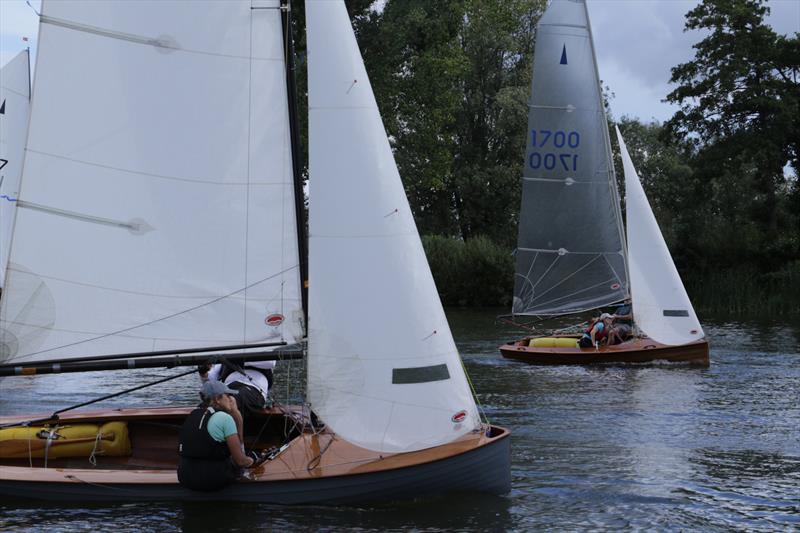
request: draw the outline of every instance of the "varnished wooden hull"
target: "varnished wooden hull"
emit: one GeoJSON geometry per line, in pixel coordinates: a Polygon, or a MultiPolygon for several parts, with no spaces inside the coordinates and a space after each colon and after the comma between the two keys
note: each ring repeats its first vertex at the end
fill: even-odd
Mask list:
{"type": "Polygon", "coordinates": [[[548,348],[527,346],[528,338],[504,345],[499,348],[503,357],[538,365],[585,365],[608,364],[645,363],[661,361],[708,367],[710,363],[708,342],[704,339],[683,345],[675,346],[664,345],[647,338],[635,339],[621,344],[610,346],[602,346],[598,349],[592,348],[548,348]]]}
{"type": "MultiPolygon", "coordinates": [[[[133,448],[140,457],[136,462],[145,464],[147,456],[160,457],[153,468],[132,468],[109,458],[103,467],[92,468],[84,458],[43,468],[36,462],[33,469],[25,462],[6,460],[0,464],[0,494],[5,498],[28,498],[57,501],[231,501],[279,504],[343,504],[420,498],[450,492],[482,492],[500,494],[510,490],[510,433],[503,428],[491,427],[440,447],[402,454],[379,454],[347,443],[325,430],[316,434],[305,432],[296,437],[278,457],[251,471],[247,478],[216,492],[195,492],[179,485],[174,465],[177,461],[177,435],[170,435],[166,443],[149,444],[150,438],[142,435],[139,443],[132,429],[133,448]]],[[[62,421],[75,423],[91,420],[128,420],[130,425],[154,420],[177,425],[190,409],[133,409],[89,413],[62,421]]]]}

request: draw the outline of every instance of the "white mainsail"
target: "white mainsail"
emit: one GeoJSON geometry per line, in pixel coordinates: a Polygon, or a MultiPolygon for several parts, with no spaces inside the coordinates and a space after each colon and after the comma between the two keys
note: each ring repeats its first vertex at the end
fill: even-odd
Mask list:
{"type": "Polygon", "coordinates": [[[12,230],[23,160],[30,106],[30,71],[29,52],[26,48],[0,69],[0,289],[4,284],[5,274],[11,242],[12,230]]]}
{"type": "Polygon", "coordinates": [[[45,0],[42,6],[37,64],[29,133],[6,286],[0,308],[0,364],[76,357],[281,340],[292,342],[301,336],[300,284],[282,27],[279,0],[110,2],[45,0]]]}
{"type": "Polygon", "coordinates": [[[681,345],[704,338],[704,333],[675,266],[632,162],[618,127],[616,131],[619,142],[625,178],[628,254],[632,303],[636,322],[640,330],[656,341],[668,345],[681,345]]]}
{"type": "Polygon", "coordinates": [[[309,116],[310,184],[308,393],[312,408],[341,438],[369,449],[388,452],[406,452],[447,443],[479,427],[480,421],[414,222],[343,1],[306,1],[309,83],[309,116]]]}

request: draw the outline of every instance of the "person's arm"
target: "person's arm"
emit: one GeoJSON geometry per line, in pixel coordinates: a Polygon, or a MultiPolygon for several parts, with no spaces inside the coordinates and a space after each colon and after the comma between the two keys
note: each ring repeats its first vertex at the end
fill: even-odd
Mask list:
{"type": "Polygon", "coordinates": [[[232,434],[225,439],[232,458],[237,465],[243,468],[247,468],[253,466],[255,460],[245,455],[241,442],[239,439],[238,434],[232,434]]]}

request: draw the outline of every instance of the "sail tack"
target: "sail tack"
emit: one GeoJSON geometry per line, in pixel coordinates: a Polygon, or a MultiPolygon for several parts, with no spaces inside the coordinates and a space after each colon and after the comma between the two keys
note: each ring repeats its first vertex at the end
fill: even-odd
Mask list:
{"type": "Polygon", "coordinates": [[[24,49],[0,70],[0,288],[3,287],[10,248],[13,224],[19,191],[19,187],[30,108],[30,88],[29,51],[24,49]]]}
{"type": "Polygon", "coordinates": [[[554,0],[540,21],[537,30],[528,127],[528,136],[522,183],[522,201],[519,228],[513,309],[514,314],[545,315],[565,314],[595,308],[624,299],[628,291],[623,234],[606,119],[597,72],[587,11],[583,1],[554,0]]]}
{"type": "Polygon", "coordinates": [[[680,345],[704,338],[704,333],[669,252],[618,127],[616,131],[618,137],[625,178],[628,251],[632,303],[636,322],[639,328],[651,338],[663,344],[680,345]]]}
{"type": "Polygon", "coordinates": [[[0,309],[0,363],[5,363],[279,340],[293,341],[301,335],[300,288],[282,29],[278,0],[122,2],[65,1],[43,1],[31,121],[7,280],[0,309]]]}
{"type": "Polygon", "coordinates": [[[390,452],[413,451],[449,442],[479,426],[477,411],[433,281],[343,1],[306,1],[309,81],[309,131],[310,145],[309,210],[310,214],[308,390],[312,409],[343,439],[369,449],[390,452]]]}

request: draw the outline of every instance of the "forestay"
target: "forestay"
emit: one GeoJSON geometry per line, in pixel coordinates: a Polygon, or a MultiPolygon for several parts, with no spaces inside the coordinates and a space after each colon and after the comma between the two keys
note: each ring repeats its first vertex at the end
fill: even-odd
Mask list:
{"type": "Polygon", "coordinates": [[[704,338],[704,333],[675,266],[632,162],[618,127],[616,131],[618,137],[625,178],[628,254],[632,302],[636,322],[640,330],[654,340],[666,345],[681,345],[704,338]]]}
{"type": "Polygon", "coordinates": [[[300,288],[282,28],[279,1],[166,1],[152,2],[43,1],[31,121],[7,280],[0,309],[0,362],[5,363],[267,341],[293,341],[301,334],[300,288]]]}
{"type": "Polygon", "coordinates": [[[404,452],[436,446],[453,440],[480,426],[479,418],[419,237],[343,1],[306,1],[309,83],[310,190],[308,395],[313,409],[341,438],[368,449],[386,452],[404,452]]]}
{"type": "Polygon", "coordinates": [[[519,226],[513,314],[556,315],[591,309],[622,300],[628,294],[623,235],[606,119],[597,72],[587,11],[584,1],[554,0],[540,21],[537,30],[528,127],[528,136],[522,183],[522,202],[519,226]]]}
{"type": "Polygon", "coordinates": [[[0,288],[3,287],[11,240],[14,216],[19,189],[30,105],[30,89],[29,50],[24,50],[18,54],[0,70],[0,288]]]}

